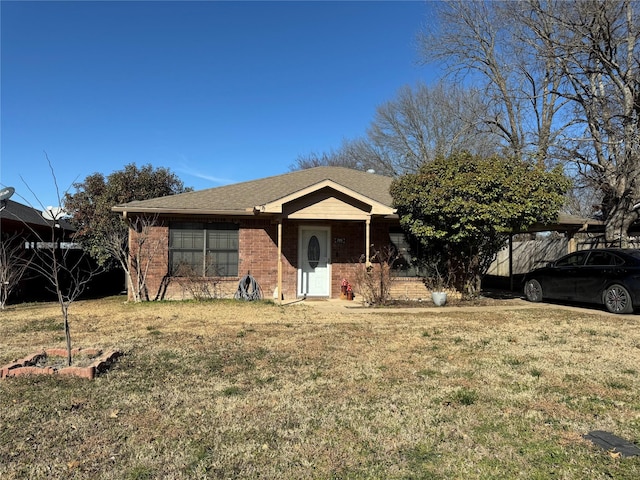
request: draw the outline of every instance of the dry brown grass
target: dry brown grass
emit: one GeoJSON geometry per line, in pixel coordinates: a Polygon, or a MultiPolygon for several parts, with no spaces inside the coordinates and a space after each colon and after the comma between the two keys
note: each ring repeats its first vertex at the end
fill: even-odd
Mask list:
{"type": "MultiPolygon", "coordinates": [[[[111,371],[93,381],[68,378],[17,378],[0,381],[0,478],[102,478],[106,479],[179,478],[621,478],[640,478],[640,458],[614,458],[581,438],[594,429],[607,430],[640,444],[640,330],[636,316],[617,317],[596,310],[571,311],[558,306],[512,308],[508,302],[495,302],[490,309],[445,308],[431,311],[383,309],[368,313],[355,309],[338,311],[304,303],[283,307],[270,304],[221,301],[127,304],[122,297],[75,303],[71,310],[71,330],[74,346],[124,349],[125,354],[111,371]]],[[[56,304],[14,306],[0,314],[0,365],[40,348],[63,346],[62,324],[56,304]]]]}

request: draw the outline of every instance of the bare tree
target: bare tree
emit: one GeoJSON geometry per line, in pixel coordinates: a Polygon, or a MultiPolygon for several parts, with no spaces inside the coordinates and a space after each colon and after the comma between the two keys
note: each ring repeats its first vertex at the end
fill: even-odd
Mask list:
{"type": "MultiPolygon", "coordinates": [[[[522,28],[521,16],[526,14],[517,2],[493,2],[452,0],[436,4],[437,22],[431,25],[419,36],[421,53],[426,62],[439,61],[446,65],[448,77],[459,83],[470,82],[480,88],[487,106],[478,119],[485,132],[498,136],[509,154],[522,159],[528,158],[540,164],[554,160],[551,152],[555,139],[564,126],[558,122],[558,114],[564,105],[557,92],[558,78],[554,76],[555,58],[536,56],[540,40],[528,29],[522,28]]],[[[541,30],[553,29],[553,24],[540,25],[541,30]]]]}
{"type": "Polygon", "coordinates": [[[304,169],[322,166],[339,166],[364,171],[372,169],[380,174],[387,175],[394,175],[392,163],[389,159],[384,149],[380,149],[370,142],[368,138],[363,138],[352,140],[344,140],[339,148],[320,153],[311,153],[298,156],[294,164],[290,166],[290,170],[304,169]]]}
{"type": "Polygon", "coordinates": [[[414,88],[407,86],[400,89],[396,98],[378,107],[375,116],[368,131],[369,140],[376,150],[386,152],[385,157],[389,159],[390,167],[395,175],[416,172],[423,163],[430,161],[439,156],[450,156],[453,152],[465,150],[473,154],[489,155],[494,154],[499,146],[495,138],[481,131],[478,119],[487,108],[478,91],[471,89],[465,89],[441,83],[432,88],[421,83],[414,88]]]}
{"type": "Polygon", "coordinates": [[[531,12],[524,22],[541,39],[538,55],[556,65],[556,75],[563,82],[557,93],[569,101],[574,109],[573,124],[563,137],[565,156],[574,161],[581,176],[600,191],[602,201],[599,208],[606,223],[606,241],[626,246],[629,227],[640,218],[640,76],[640,3],[629,0],[590,0],[571,2],[528,0],[525,4],[531,12]],[[540,31],[536,28],[540,24],[552,24],[554,30],[540,31]]]}
{"type": "Polygon", "coordinates": [[[74,183],[75,193],[64,195],[65,207],[71,216],[70,220],[78,232],[77,239],[99,264],[108,269],[115,264],[123,265],[121,261],[127,250],[127,235],[130,226],[122,216],[112,211],[113,206],[137,200],[142,200],[186,192],[192,188],[185,188],[183,182],[167,168],[161,167],[155,168],[149,164],[139,167],[134,164],[128,164],[121,170],[113,172],[105,177],[101,172],[90,175],[81,182],[74,183]]]}
{"type": "Polygon", "coordinates": [[[444,61],[455,79],[468,75],[472,82],[481,82],[493,107],[482,121],[502,138],[512,153],[549,164],[559,160],[567,162],[568,170],[579,176],[582,185],[598,192],[601,198],[600,212],[606,223],[607,242],[625,245],[630,225],[640,218],[640,187],[640,3],[632,0],[605,0],[559,1],[528,0],[520,2],[454,1],[439,4],[438,24],[420,37],[424,59],[444,61]]]}
{"type": "Polygon", "coordinates": [[[24,247],[24,241],[18,233],[4,236],[0,242],[0,309],[4,310],[8,299],[23,277],[30,263],[30,259],[26,254],[24,247]]]}
{"type": "Polygon", "coordinates": [[[220,286],[220,281],[213,281],[209,278],[203,276],[201,271],[186,263],[181,263],[174,267],[172,274],[176,282],[182,289],[183,295],[186,293],[188,297],[199,301],[204,300],[208,300],[221,297],[220,286]]]}
{"type": "Polygon", "coordinates": [[[356,271],[355,279],[360,293],[363,297],[364,302],[376,305],[384,305],[388,303],[390,299],[393,276],[393,265],[399,258],[397,250],[394,246],[388,245],[379,250],[375,249],[370,258],[366,259],[364,255],[360,258],[360,266],[356,271]]]}
{"type": "Polygon", "coordinates": [[[88,254],[62,242],[56,235],[55,219],[51,229],[51,238],[47,239],[41,238],[35,243],[34,253],[35,259],[30,264],[30,268],[37,274],[41,276],[47,281],[49,290],[54,293],[60,306],[63,319],[67,353],[67,364],[71,365],[72,361],[71,352],[71,340],[69,320],[69,309],[71,305],[85,290],[91,281],[102,269],[92,262],[88,254]]]}
{"type": "MultiPolygon", "coordinates": [[[[24,225],[37,240],[33,242],[29,242],[32,248],[33,257],[28,268],[45,280],[48,290],[56,296],[62,313],[67,353],[67,364],[72,365],[71,346],[71,338],[69,320],[69,310],[72,303],[82,295],[93,278],[104,270],[91,260],[90,256],[84,250],[77,248],[73,238],[66,239],[61,223],[66,214],[64,208],[45,209],[35,193],[23,179],[26,186],[40,204],[42,211],[47,213],[50,228],[48,239],[25,222],[24,225]]],[[[59,205],[63,204],[55,173],[51,162],[45,152],[46,159],[52,176],[59,205]]]]}
{"type": "Polygon", "coordinates": [[[379,106],[364,138],[344,142],[340,148],[319,155],[315,154],[299,157],[293,168],[309,168],[322,165],[342,166],[362,170],[372,169],[381,174],[392,176],[415,172],[422,163],[430,161],[439,156],[447,156],[456,151],[464,150],[474,154],[490,156],[496,152],[500,146],[497,137],[486,131],[478,120],[489,107],[484,101],[480,91],[442,84],[431,87],[421,83],[414,87],[405,86],[400,89],[395,98],[379,106]]]}

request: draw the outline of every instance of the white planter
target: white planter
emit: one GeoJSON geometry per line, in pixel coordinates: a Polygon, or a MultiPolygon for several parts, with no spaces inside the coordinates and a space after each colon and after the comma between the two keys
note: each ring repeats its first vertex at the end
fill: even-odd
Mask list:
{"type": "Polygon", "coordinates": [[[444,306],[446,303],[447,297],[447,293],[445,292],[432,292],[432,299],[433,303],[437,306],[444,306]]]}

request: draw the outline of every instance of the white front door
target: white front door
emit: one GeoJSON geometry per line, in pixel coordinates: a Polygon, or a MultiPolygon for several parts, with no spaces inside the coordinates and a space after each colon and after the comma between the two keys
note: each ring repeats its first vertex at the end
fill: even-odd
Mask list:
{"type": "Polygon", "coordinates": [[[299,236],[299,257],[298,280],[298,296],[308,296],[329,297],[331,292],[330,285],[331,274],[330,269],[330,229],[327,227],[300,227],[299,236]]]}

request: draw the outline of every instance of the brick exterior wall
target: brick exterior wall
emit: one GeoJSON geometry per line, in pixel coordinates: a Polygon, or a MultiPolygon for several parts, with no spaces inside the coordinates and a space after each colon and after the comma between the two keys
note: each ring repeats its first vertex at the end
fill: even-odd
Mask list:
{"type": "Polygon", "coordinates": [[[263,220],[251,220],[242,222],[239,232],[239,257],[238,273],[240,277],[250,273],[262,287],[265,298],[272,298],[274,287],[277,283],[277,275],[278,271],[277,258],[278,251],[277,244],[277,225],[263,220]]]}
{"type": "MultiPolygon", "coordinates": [[[[224,277],[198,280],[194,286],[193,279],[170,278],[168,274],[169,260],[169,218],[158,226],[151,227],[146,245],[161,245],[160,249],[152,255],[147,276],[147,285],[150,299],[184,299],[192,297],[194,292],[204,292],[212,296],[226,298],[232,297],[237,289],[240,278],[246,274],[251,274],[261,286],[265,300],[275,298],[278,276],[277,253],[277,225],[268,219],[220,219],[226,222],[232,221],[239,224],[239,254],[238,277],[224,277]]],[[[331,226],[331,298],[340,298],[342,279],[346,279],[355,286],[357,269],[363,268],[365,249],[365,223],[360,221],[308,222],[283,220],[283,272],[282,279],[284,300],[295,299],[297,294],[298,238],[300,225],[331,226]]],[[[402,299],[425,299],[428,292],[421,280],[412,278],[404,279],[395,278],[393,282],[392,296],[402,299]]],[[[371,253],[389,245],[389,228],[398,224],[390,221],[373,220],[370,229],[371,253]]],[[[130,248],[135,252],[138,234],[130,229],[130,248]]]]}
{"type": "MultiPolygon", "coordinates": [[[[139,232],[131,228],[129,230],[129,246],[131,258],[139,255],[140,267],[142,271],[146,270],[147,286],[148,295],[150,299],[158,299],[162,297],[162,290],[168,270],[168,239],[169,231],[168,224],[159,221],[157,225],[147,227],[144,231],[139,232]]],[[[132,280],[135,284],[137,280],[134,268],[130,266],[131,270],[132,280]]],[[[133,298],[130,285],[126,285],[129,291],[129,299],[133,298]]]]}

